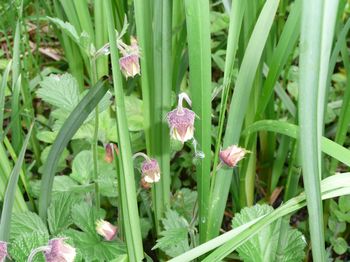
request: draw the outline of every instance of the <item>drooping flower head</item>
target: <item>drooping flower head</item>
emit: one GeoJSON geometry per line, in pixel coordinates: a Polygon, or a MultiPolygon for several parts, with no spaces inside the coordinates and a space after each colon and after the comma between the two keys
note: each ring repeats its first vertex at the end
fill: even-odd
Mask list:
{"type": "Polygon", "coordinates": [[[75,258],[76,254],[76,252],[75,248],[68,244],[64,242],[67,238],[56,238],[49,240],[49,245],[47,246],[47,250],[44,251],[45,259],[48,262],[73,262],[75,258]]]}
{"type": "Polygon", "coordinates": [[[105,150],[105,155],[104,160],[108,163],[112,163],[113,159],[113,149],[115,150],[115,154],[118,154],[118,149],[116,144],[112,143],[108,143],[107,145],[106,143],[105,150]]]}
{"type": "Polygon", "coordinates": [[[133,37],[131,37],[131,45],[127,45],[119,39],[118,43],[118,47],[122,55],[122,56],[119,60],[119,64],[122,72],[126,78],[130,77],[134,77],[135,75],[140,74],[140,62],[139,64],[140,52],[139,47],[137,43],[137,40],[133,37]]]}
{"type": "Polygon", "coordinates": [[[174,139],[182,142],[183,143],[193,138],[194,134],[194,128],[195,114],[191,109],[183,108],[182,103],[184,98],[191,106],[191,101],[186,93],[179,94],[178,105],[175,109],[171,111],[167,114],[167,118],[170,130],[170,136],[174,139]]]}
{"type": "Polygon", "coordinates": [[[109,241],[113,240],[117,233],[117,227],[113,225],[107,221],[101,219],[97,221],[96,222],[96,232],[103,237],[104,237],[105,240],[109,241]]]}
{"type": "Polygon", "coordinates": [[[133,159],[134,159],[139,156],[143,157],[145,160],[142,162],[141,167],[141,174],[142,174],[140,183],[143,188],[148,189],[152,183],[157,183],[160,179],[160,169],[157,160],[149,157],[145,154],[141,152],[137,152],[139,153],[134,154],[133,159]]]}
{"type": "Polygon", "coordinates": [[[7,256],[8,256],[7,246],[7,242],[1,241],[0,242],[0,262],[4,262],[5,261],[7,256]]]}
{"type": "Polygon", "coordinates": [[[246,149],[239,147],[236,145],[231,145],[233,146],[229,146],[227,149],[223,150],[220,151],[219,156],[222,162],[226,164],[227,166],[231,167],[235,167],[239,161],[243,159],[245,155],[248,151],[246,149]]]}
{"type": "Polygon", "coordinates": [[[160,169],[157,160],[153,159],[147,159],[142,163],[141,167],[142,175],[145,182],[150,183],[154,183],[159,181],[160,179],[160,169]]]}

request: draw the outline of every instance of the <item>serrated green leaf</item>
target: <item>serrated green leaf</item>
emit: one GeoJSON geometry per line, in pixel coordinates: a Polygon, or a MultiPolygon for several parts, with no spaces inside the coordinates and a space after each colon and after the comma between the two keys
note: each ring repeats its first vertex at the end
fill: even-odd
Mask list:
{"type": "Polygon", "coordinates": [[[100,239],[102,238],[96,238],[92,236],[88,233],[77,231],[78,230],[69,229],[63,233],[70,238],[74,242],[74,246],[78,249],[81,254],[83,255],[84,261],[110,261],[118,256],[125,255],[126,251],[125,245],[119,241],[111,241],[107,242],[100,239]]]}
{"type": "MultiPolygon", "coordinates": [[[[268,261],[270,262],[277,261],[275,256],[277,251],[281,221],[280,219],[263,228],[257,235],[256,235],[242,245],[237,250],[239,255],[244,261],[251,262],[264,262],[268,261]]],[[[287,235],[285,248],[279,253],[284,254],[278,258],[283,260],[281,261],[290,262],[303,261],[304,257],[304,248],[306,244],[302,234],[295,229],[289,228],[287,235]]],[[[240,213],[235,215],[232,221],[233,228],[238,227],[248,222],[270,213],[274,210],[271,206],[265,205],[257,205],[256,206],[243,208],[240,213]]]]}
{"type": "Polygon", "coordinates": [[[78,83],[75,78],[71,75],[67,73],[60,76],[58,75],[50,75],[49,77],[45,77],[44,79],[40,84],[41,88],[37,91],[37,95],[46,102],[69,113],[74,109],[79,102],[79,88],[78,83]]]}
{"type": "MultiPolygon", "coordinates": [[[[21,236],[10,242],[9,251],[9,253],[13,261],[27,261],[27,259],[32,250],[38,247],[42,246],[47,245],[48,240],[49,238],[48,234],[45,234],[41,232],[32,231],[34,232],[23,234],[21,236]]],[[[33,262],[44,262],[45,260],[42,254],[40,253],[35,256],[33,262]]]]}
{"type": "MultiPolygon", "coordinates": [[[[62,170],[66,167],[66,158],[68,157],[69,153],[70,152],[66,149],[64,149],[62,154],[60,157],[57,167],[57,172],[61,171],[62,170]]],[[[41,153],[40,160],[41,158],[42,163],[45,163],[52,146],[51,145],[46,147],[45,148],[41,153]]],[[[39,168],[39,172],[42,172],[43,165],[39,168]]]]}
{"type": "Polygon", "coordinates": [[[183,188],[176,192],[175,194],[172,203],[172,208],[176,210],[180,215],[186,218],[189,223],[192,219],[194,211],[194,207],[197,199],[197,192],[191,190],[187,188],[183,188]]]}
{"type": "Polygon", "coordinates": [[[71,193],[59,193],[53,198],[48,210],[48,223],[50,231],[52,235],[56,235],[60,232],[68,228],[73,222],[71,215],[71,210],[73,205],[77,203],[80,199],[71,193]]]}
{"type": "Polygon", "coordinates": [[[97,220],[102,218],[102,215],[95,210],[92,206],[84,202],[77,204],[72,207],[72,213],[71,213],[73,220],[74,224],[82,230],[98,239],[99,238],[97,234],[95,229],[96,225],[95,224],[97,220]]]}
{"type": "Polygon", "coordinates": [[[35,213],[28,211],[27,212],[15,213],[13,214],[11,222],[11,231],[10,238],[11,240],[19,238],[21,235],[25,234],[29,234],[35,232],[40,233],[40,232],[44,235],[48,235],[48,231],[45,224],[43,222],[39,216],[35,213]]]}
{"type": "Polygon", "coordinates": [[[174,257],[183,253],[190,249],[188,235],[189,229],[189,225],[186,219],[178,214],[175,210],[168,209],[162,222],[165,230],[160,233],[162,237],[157,240],[157,244],[152,248],[154,249],[159,248],[169,256],[174,257]]]}

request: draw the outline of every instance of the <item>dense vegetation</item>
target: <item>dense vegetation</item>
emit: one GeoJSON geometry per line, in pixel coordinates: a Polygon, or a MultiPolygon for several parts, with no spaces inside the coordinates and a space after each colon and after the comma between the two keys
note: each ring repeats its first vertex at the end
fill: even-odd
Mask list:
{"type": "Polygon", "coordinates": [[[350,58],[349,54],[350,2],[345,0],[123,0],[9,0],[0,2],[0,215],[0,260],[25,261],[249,261],[350,261],[349,241],[350,227],[350,157],[348,129],[350,122],[350,58]]]}

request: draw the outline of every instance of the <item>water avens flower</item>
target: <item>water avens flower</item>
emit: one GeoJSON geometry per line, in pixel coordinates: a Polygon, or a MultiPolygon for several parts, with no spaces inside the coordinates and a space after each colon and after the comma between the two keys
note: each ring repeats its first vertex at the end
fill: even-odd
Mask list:
{"type": "Polygon", "coordinates": [[[180,93],[178,100],[178,106],[167,114],[167,118],[170,130],[170,136],[174,139],[182,142],[183,143],[193,138],[194,134],[194,126],[195,114],[191,109],[183,108],[182,103],[184,98],[191,107],[191,101],[186,93],[180,93]]]}
{"type": "Polygon", "coordinates": [[[68,244],[64,242],[67,238],[61,237],[60,238],[56,238],[49,240],[48,245],[39,247],[32,250],[28,258],[27,262],[31,262],[33,261],[36,254],[40,252],[43,252],[45,257],[45,261],[48,262],[73,262],[76,256],[76,252],[75,248],[68,244]]]}
{"type": "Polygon", "coordinates": [[[105,155],[104,160],[108,163],[112,163],[113,161],[113,156],[114,154],[118,154],[118,149],[116,144],[112,143],[108,143],[107,145],[106,143],[105,150],[105,155]],[[113,148],[115,152],[114,153],[113,155],[113,148]]]}
{"type": "Polygon", "coordinates": [[[49,246],[48,244],[49,249],[46,251],[44,251],[45,258],[47,262],[73,262],[75,258],[76,254],[76,252],[75,248],[68,244],[63,241],[67,239],[65,238],[55,238],[50,240],[49,241],[49,246]]]}
{"type": "Polygon", "coordinates": [[[227,166],[231,167],[235,167],[239,161],[243,159],[245,155],[248,151],[246,149],[239,147],[236,145],[231,145],[233,146],[229,146],[227,149],[223,150],[220,151],[219,156],[222,162],[226,164],[227,166]]]}
{"type": "Polygon", "coordinates": [[[140,74],[140,65],[139,61],[140,55],[140,51],[138,46],[137,41],[133,36],[131,39],[131,44],[127,46],[124,42],[120,41],[122,40],[118,41],[118,47],[122,55],[122,56],[119,60],[120,69],[126,78],[130,77],[134,77],[135,75],[140,74]]]}
{"type": "Polygon", "coordinates": [[[142,163],[141,168],[142,174],[145,181],[145,182],[150,183],[154,183],[159,181],[160,179],[160,169],[157,160],[153,159],[148,159],[150,160],[146,160],[142,163]]]}
{"type": "Polygon", "coordinates": [[[151,184],[154,183],[158,182],[160,179],[160,170],[159,165],[156,159],[149,158],[145,153],[139,152],[140,153],[136,153],[133,157],[134,159],[139,156],[143,157],[145,160],[142,162],[141,167],[141,171],[142,175],[141,180],[141,185],[147,183],[151,184]]]}
{"type": "Polygon", "coordinates": [[[104,237],[105,240],[109,241],[113,240],[117,233],[117,227],[113,225],[107,221],[101,219],[97,221],[96,222],[96,232],[103,237],[104,237]]]}
{"type": "Polygon", "coordinates": [[[1,241],[0,242],[0,262],[4,262],[5,261],[7,256],[8,256],[7,246],[7,242],[1,241]]]}

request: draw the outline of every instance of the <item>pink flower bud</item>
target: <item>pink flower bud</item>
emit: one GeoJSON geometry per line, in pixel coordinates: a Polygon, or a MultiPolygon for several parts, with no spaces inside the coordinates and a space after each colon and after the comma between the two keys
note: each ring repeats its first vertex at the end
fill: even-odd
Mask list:
{"type": "Polygon", "coordinates": [[[220,151],[219,156],[222,162],[224,162],[227,166],[231,167],[235,167],[240,160],[242,160],[247,152],[248,151],[243,148],[241,148],[235,145],[231,145],[233,146],[229,146],[227,149],[223,150],[220,151]]]}
{"type": "Polygon", "coordinates": [[[48,262],[73,262],[75,258],[76,254],[76,252],[75,248],[68,244],[63,241],[67,239],[65,238],[54,238],[49,241],[49,245],[47,246],[47,250],[44,251],[45,259],[48,262]]]}
{"type": "Polygon", "coordinates": [[[122,71],[126,78],[130,77],[134,77],[135,75],[140,74],[139,56],[136,54],[129,54],[131,55],[127,55],[120,58],[119,63],[122,71]]]}
{"type": "Polygon", "coordinates": [[[7,256],[8,256],[7,247],[7,243],[3,241],[0,241],[0,262],[4,262],[5,261],[7,256]]]}
{"type": "Polygon", "coordinates": [[[177,108],[168,113],[167,118],[170,130],[170,134],[173,139],[180,141],[183,143],[193,138],[194,132],[194,126],[195,114],[193,111],[186,108],[181,108],[181,110],[178,109],[180,108],[177,108]]]}
{"type": "Polygon", "coordinates": [[[96,229],[97,233],[103,237],[104,237],[105,240],[109,241],[113,240],[117,233],[117,227],[113,225],[107,221],[101,219],[97,221],[96,222],[96,229]]]}
{"type": "Polygon", "coordinates": [[[145,182],[150,183],[154,183],[159,181],[160,179],[160,169],[157,160],[153,159],[146,159],[142,164],[141,166],[142,178],[145,182]]]}
{"type": "Polygon", "coordinates": [[[104,160],[108,163],[112,163],[113,159],[113,154],[112,147],[113,147],[115,151],[115,155],[116,154],[120,153],[118,151],[117,145],[112,143],[108,143],[105,147],[105,155],[104,160]]]}
{"type": "Polygon", "coordinates": [[[122,42],[122,41],[118,42],[118,47],[122,54],[122,56],[119,60],[120,67],[122,71],[126,78],[130,77],[134,77],[135,75],[140,74],[140,66],[139,61],[140,55],[140,51],[138,46],[137,41],[134,37],[131,37],[131,45],[129,46],[122,42]]]}

